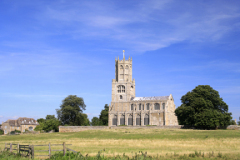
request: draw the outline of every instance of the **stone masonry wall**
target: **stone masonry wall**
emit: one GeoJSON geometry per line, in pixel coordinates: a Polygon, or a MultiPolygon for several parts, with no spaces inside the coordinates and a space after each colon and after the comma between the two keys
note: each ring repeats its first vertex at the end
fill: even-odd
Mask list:
{"type": "MultiPolygon", "coordinates": [[[[193,127],[188,127],[181,125],[173,125],[171,126],[110,126],[112,127],[104,126],[59,126],[59,132],[79,132],[87,130],[94,130],[111,129],[137,129],[141,128],[146,129],[176,129],[187,128],[191,128],[193,127]]],[[[229,125],[231,126],[227,126],[226,129],[231,129],[240,130],[240,126],[236,125],[229,125]]]]}
{"type": "Polygon", "coordinates": [[[107,129],[110,127],[106,126],[59,126],[59,132],[78,132],[88,130],[98,130],[107,129]]]}

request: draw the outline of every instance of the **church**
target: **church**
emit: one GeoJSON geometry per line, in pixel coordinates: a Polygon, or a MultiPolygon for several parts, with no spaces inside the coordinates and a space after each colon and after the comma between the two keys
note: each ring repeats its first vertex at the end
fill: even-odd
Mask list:
{"type": "Polygon", "coordinates": [[[132,77],[132,58],[125,59],[125,57],[123,54],[123,60],[115,59],[115,79],[112,80],[112,98],[110,106],[109,104],[108,125],[111,126],[117,126],[121,125],[134,126],[141,126],[152,125],[156,126],[173,125],[178,125],[178,121],[175,115],[175,107],[174,100],[172,94],[168,96],[141,97],[135,97],[135,81],[132,77]]]}

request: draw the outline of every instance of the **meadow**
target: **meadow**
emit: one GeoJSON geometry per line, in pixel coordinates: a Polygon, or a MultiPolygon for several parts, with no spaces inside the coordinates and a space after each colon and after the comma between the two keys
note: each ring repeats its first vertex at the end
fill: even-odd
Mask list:
{"type": "MultiPolygon", "coordinates": [[[[60,144],[64,142],[72,145],[68,147],[85,155],[92,156],[96,156],[100,150],[104,156],[116,157],[118,155],[122,155],[124,154],[131,157],[140,152],[147,153],[147,155],[156,157],[159,156],[167,158],[171,157],[175,155],[182,156],[192,154],[197,152],[206,155],[204,156],[214,155],[215,157],[225,155],[234,159],[240,159],[240,130],[201,130],[179,129],[108,129],[104,130],[92,130],[73,133],[45,133],[34,135],[22,135],[0,136],[0,149],[4,148],[5,143],[35,144],[33,145],[42,144],[60,144]]],[[[37,148],[41,150],[45,148],[37,148]]]]}

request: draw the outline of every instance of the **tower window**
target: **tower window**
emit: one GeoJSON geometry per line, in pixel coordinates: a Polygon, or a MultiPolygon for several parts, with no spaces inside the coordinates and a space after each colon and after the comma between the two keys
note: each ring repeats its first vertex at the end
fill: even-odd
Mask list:
{"type": "Polygon", "coordinates": [[[125,86],[123,85],[119,85],[118,88],[118,93],[125,93],[125,86]]]}

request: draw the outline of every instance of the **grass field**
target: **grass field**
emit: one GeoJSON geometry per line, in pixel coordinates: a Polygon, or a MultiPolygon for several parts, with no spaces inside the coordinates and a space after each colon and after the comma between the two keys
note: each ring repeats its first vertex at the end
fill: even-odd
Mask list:
{"type": "MultiPolygon", "coordinates": [[[[95,156],[102,149],[104,156],[109,156],[124,155],[133,156],[140,151],[147,152],[147,155],[158,156],[181,155],[194,153],[197,151],[203,153],[206,155],[214,153],[216,155],[220,153],[226,155],[240,158],[240,130],[195,130],[173,129],[108,129],[104,130],[92,130],[74,133],[47,133],[35,135],[22,135],[4,136],[0,136],[0,149],[4,148],[5,143],[13,143],[28,144],[48,144],[49,142],[53,144],[60,144],[64,142],[73,145],[68,147],[80,152],[84,155],[95,156]]],[[[41,150],[45,148],[37,148],[41,150]]]]}

